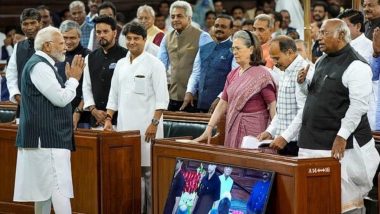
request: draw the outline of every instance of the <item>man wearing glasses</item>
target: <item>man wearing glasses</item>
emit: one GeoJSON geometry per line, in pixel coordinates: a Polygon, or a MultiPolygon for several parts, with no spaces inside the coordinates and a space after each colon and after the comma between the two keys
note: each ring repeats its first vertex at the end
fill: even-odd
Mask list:
{"type": "Polygon", "coordinates": [[[300,128],[298,141],[300,157],[333,157],[341,162],[342,213],[361,213],[365,212],[363,197],[367,194],[372,187],[372,180],[375,174],[380,158],[375,146],[367,116],[370,96],[372,92],[372,85],[371,81],[372,71],[366,60],[357,53],[350,45],[350,35],[348,26],[344,21],[337,19],[329,19],[324,22],[320,30],[318,37],[320,48],[325,54],[320,58],[315,67],[315,72],[312,79],[308,84],[308,94],[303,111],[302,120],[297,116],[296,120],[299,120],[300,128]]]}

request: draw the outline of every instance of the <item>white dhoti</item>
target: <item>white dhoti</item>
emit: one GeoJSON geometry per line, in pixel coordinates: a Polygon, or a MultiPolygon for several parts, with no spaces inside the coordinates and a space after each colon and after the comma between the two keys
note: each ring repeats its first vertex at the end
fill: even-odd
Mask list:
{"type": "Polygon", "coordinates": [[[73,189],[71,171],[71,165],[70,161],[71,151],[66,149],[36,148],[31,149],[25,148],[19,148],[17,156],[16,175],[15,181],[14,196],[13,200],[22,202],[39,201],[45,201],[51,198],[54,191],[57,191],[64,196],[68,198],[73,198],[73,189]]]}
{"type": "MultiPolygon", "coordinates": [[[[341,165],[341,185],[342,207],[342,213],[355,209],[364,207],[364,198],[372,188],[373,184],[372,180],[375,174],[380,161],[380,157],[375,147],[375,143],[373,139],[360,148],[355,139],[354,140],[354,149],[347,149],[344,154],[344,158],[340,161],[341,165]]],[[[317,157],[331,157],[331,150],[313,150],[301,148],[300,147],[298,155],[300,157],[316,158],[317,157]]]]}

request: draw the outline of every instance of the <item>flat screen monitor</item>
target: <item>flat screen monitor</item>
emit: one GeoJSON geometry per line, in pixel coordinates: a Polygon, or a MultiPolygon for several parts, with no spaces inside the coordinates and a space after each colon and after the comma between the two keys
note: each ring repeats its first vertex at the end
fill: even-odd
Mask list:
{"type": "Polygon", "coordinates": [[[266,209],[274,179],[275,172],[271,171],[255,169],[223,164],[181,158],[177,158],[170,188],[164,208],[164,214],[236,214],[264,214],[266,209]]]}

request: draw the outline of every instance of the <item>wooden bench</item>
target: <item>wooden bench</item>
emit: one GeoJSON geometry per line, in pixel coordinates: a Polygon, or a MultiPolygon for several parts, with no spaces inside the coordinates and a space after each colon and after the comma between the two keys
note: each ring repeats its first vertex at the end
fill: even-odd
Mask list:
{"type": "MultiPolygon", "coordinates": [[[[125,132],[105,132],[89,130],[80,130],[75,132],[76,150],[71,156],[73,185],[74,189],[74,199],[72,199],[72,209],[73,213],[81,213],[94,214],[123,213],[140,214],[141,198],[140,137],[139,132],[135,131],[125,132]]],[[[17,126],[13,124],[0,124],[0,162],[2,165],[0,168],[0,213],[15,213],[30,214],[34,213],[33,203],[19,203],[13,202],[13,192],[16,166],[17,150],[15,146],[15,141],[17,130],[17,126]]]]}

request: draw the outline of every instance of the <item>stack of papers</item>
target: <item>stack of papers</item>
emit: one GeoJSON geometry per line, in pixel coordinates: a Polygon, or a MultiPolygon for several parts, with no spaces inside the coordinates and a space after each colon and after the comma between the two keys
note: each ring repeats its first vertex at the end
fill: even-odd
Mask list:
{"type": "Polygon", "coordinates": [[[244,137],[243,138],[241,148],[250,149],[257,149],[265,144],[269,144],[273,141],[271,140],[267,140],[259,141],[256,137],[252,136],[246,136],[244,137]]]}

